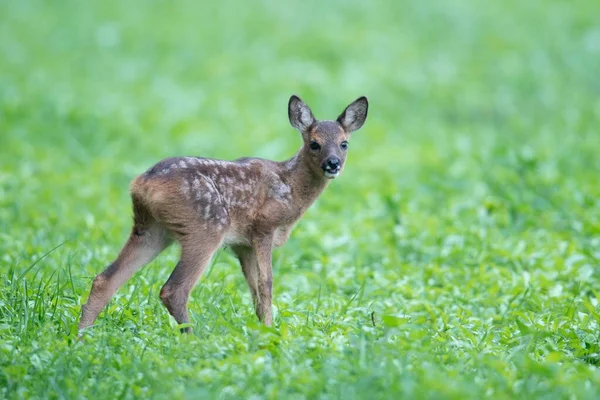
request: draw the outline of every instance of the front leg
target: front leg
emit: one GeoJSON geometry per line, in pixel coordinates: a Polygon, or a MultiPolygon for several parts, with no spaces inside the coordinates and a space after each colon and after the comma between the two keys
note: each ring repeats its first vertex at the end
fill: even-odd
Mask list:
{"type": "Polygon", "coordinates": [[[273,281],[272,274],[272,259],[273,235],[269,234],[260,237],[253,241],[254,248],[258,263],[258,300],[256,306],[256,312],[259,320],[264,322],[265,325],[272,326],[272,285],[273,281]]]}
{"type": "Polygon", "coordinates": [[[232,246],[232,249],[238,258],[244,275],[248,284],[252,298],[254,307],[256,308],[258,304],[258,264],[256,255],[254,249],[246,246],[232,246]]]}

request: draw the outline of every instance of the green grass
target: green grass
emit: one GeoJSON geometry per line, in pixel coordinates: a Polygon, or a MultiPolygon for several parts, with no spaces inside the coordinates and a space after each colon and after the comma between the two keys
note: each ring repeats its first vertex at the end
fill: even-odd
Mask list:
{"type": "Polygon", "coordinates": [[[192,1],[0,1],[0,398],[215,398],[290,399],[491,398],[595,398],[600,388],[600,23],[600,3],[593,1],[397,1],[391,0],[282,2],[266,0],[204,2],[192,1]],[[286,103],[292,92],[304,97],[318,118],[335,118],[352,99],[367,94],[372,105],[366,126],[352,138],[347,168],[300,221],[289,242],[275,253],[275,323],[272,329],[257,324],[241,271],[230,252],[222,250],[191,296],[194,336],[181,336],[157,296],[177,260],[178,249],[172,248],[140,272],[117,294],[83,343],[76,341],[76,323],[94,276],[115,257],[130,229],[129,181],[159,159],[175,155],[197,155],[229,159],[248,155],[284,160],[300,146],[299,135],[287,124],[286,103]]]}

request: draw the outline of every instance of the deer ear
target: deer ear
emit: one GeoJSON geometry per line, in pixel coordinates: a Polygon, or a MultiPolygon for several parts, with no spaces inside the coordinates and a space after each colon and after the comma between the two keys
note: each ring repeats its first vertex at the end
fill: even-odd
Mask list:
{"type": "Polygon", "coordinates": [[[295,128],[301,132],[306,132],[316,121],[310,109],[300,98],[293,94],[290,98],[288,105],[288,114],[291,125],[295,128]]]}
{"type": "Polygon", "coordinates": [[[365,121],[367,117],[368,109],[368,101],[366,97],[362,96],[349,105],[338,118],[337,120],[348,134],[361,128],[365,121]]]}

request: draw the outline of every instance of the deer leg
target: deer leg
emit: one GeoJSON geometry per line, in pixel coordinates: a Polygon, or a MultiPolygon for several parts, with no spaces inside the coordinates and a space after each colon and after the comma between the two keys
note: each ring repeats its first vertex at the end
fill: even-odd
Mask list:
{"type": "Polygon", "coordinates": [[[235,246],[232,249],[238,258],[243,272],[251,293],[254,306],[256,308],[258,304],[258,262],[254,251],[251,247],[235,246]]]}
{"type": "MultiPolygon", "coordinates": [[[[215,251],[219,248],[222,241],[222,237],[218,235],[206,234],[201,237],[194,235],[189,235],[180,239],[182,250],[181,258],[174,270],[160,292],[160,297],[169,312],[179,324],[188,323],[189,321],[188,302],[190,293],[206,267],[215,251]]],[[[187,333],[191,332],[190,327],[180,329],[182,333],[187,333]]]]}
{"type": "Polygon", "coordinates": [[[139,269],[150,262],[171,243],[163,228],[156,225],[147,228],[135,227],[116,260],[94,279],[88,300],[83,307],[79,326],[80,330],[90,326],[94,323],[98,315],[108,303],[115,292],[139,269]]]}
{"type": "Polygon", "coordinates": [[[263,321],[265,325],[270,326],[272,325],[272,284],[273,280],[272,273],[272,254],[273,236],[265,236],[255,242],[254,247],[258,264],[258,280],[257,278],[258,300],[256,310],[257,315],[260,321],[263,321]]]}

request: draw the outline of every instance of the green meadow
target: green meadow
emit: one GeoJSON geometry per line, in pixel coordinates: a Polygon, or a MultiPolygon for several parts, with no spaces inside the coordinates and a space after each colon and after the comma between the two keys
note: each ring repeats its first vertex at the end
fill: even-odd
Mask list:
{"type": "Polygon", "coordinates": [[[483,399],[595,399],[600,389],[600,2],[590,0],[486,1],[347,0],[288,2],[271,0],[171,1],[74,1],[0,0],[0,398],[13,399],[483,399]],[[367,124],[352,136],[346,168],[302,218],[288,243],[274,253],[274,327],[258,324],[239,264],[229,250],[220,250],[191,295],[190,309],[194,334],[182,336],[157,295],[180,256],[175,245],[142,270],[118,292],[82,341],[77,340],[77,321],[94,277],[116,257],[132,226],[128,182],[163,157],[191,155],[228,159],[249,156],[285,160],[299,148],[302,139],[287,121],[287,102],[291,93],[301,96],[320,119],[335,119],[347,104],[363,94],[370,98],[367,124]]]}

